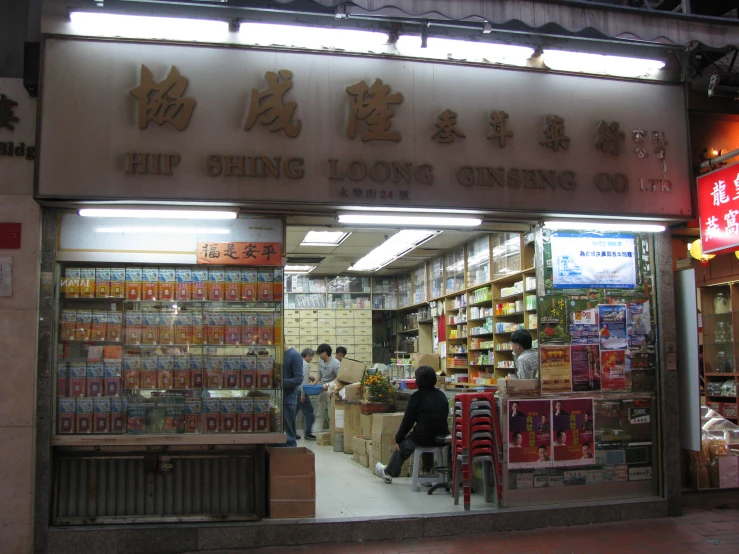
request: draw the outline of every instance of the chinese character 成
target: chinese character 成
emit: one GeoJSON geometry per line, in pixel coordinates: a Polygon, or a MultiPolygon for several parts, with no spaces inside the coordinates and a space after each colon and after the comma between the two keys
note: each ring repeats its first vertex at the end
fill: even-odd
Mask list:
{"type": "Polygon", "coordinates": [[[492,132],[486,136],[489,139],[498,139],[500,148],[505,147],[507,139],[513,137],[513,132],[506,129],[506,124],[509,116],[506,112],[501,110],[502,111],[491,111],[489,121],[489,123],[492,128],[492,132]]]}
{"type": "Polygon", "coordinates": [[[571,139],[565,135],[565,125],[564,118],[555,115],[553,116],[547,116],[543,132],[544,140],[540,142],[540,144],[549,148],[550,148],[556,152],[561,148],[564,150],[568,149],[569,145],[571,139]]]}
{"type": "Polygon", "coordinates": [[[13,132],[14,128],[13,122],[18,124],[19,120],[14,113],[14,109],[18,104],[4,94],[0,94],[0,128],[6,128],[13,132]]]}
{"type": "Polygon", "coordinates": [[[439,121],[435,124],[438,129],[432,137],[434,139],[439,143],[452,143],[457,137],[464,138],[466,135],[456,128],[457,120],[457,113],[448,109],[439,115],[439,121]]]}
{"type": "Polygon", "coordinates": [[[715,183],[711,194],[713,198],[713,205],[716,206],[729,202],[730,198],[728,196],[726,192],[726,185],[724,181],[720,180],[715,183]]]}
{"type": "Polygon", "coordinates": [[[299,119],[293,124],[291,120],[297,107],[297,102],[284,102],[283,97],[292,86],[292,73],[287,70],[281,70],[277,73],[268,71],[264,76],[269,88],[261,92],[256,89],[251,90],[251,100],[245,129],[250,130],[258,120],[264,125],[272,125],[270,132],[284,131],[287,136],[291,138],[297,137],[301,128],[302,123],[299,119]]]}
{"type": "Polygon", "coordinates": [[[188,125],[196,104],[195,98],[182,98],[189,83],[186,78],[182,77],[176,67],[172,67],[167,77],[161,82],[155,82],[151,72],[146,66],[142,64],[140,85],[130,90],[130,94],[139,99],[139,127],[144,129],[151,120],[158,125],[169,123],[179,131],[184,130],[188,125]]]}
{"type": "Polygon", "coordinates": [[[619,155],[620,151],[620,143],[624,138],[624,133],[620,131],[618,122],[607,123],[605,120],[600,120],[597,126],[597,134],[598,134],[595,145],[597,150],[598,149],[605,153],[609,153],[615,155],[619,155]]]}
{"type": "Polygon", "coordinates": [[[367,132],[361,134],[362,141],[383,140],[399,142],[402,138],[399,132],[390,130],[395,111],[389,106],[401,104],[404,97],[399,93],[390,94],[390,86],[383,84],[382,80],[378,79],[369,88],[364,80],[354,85],[347,87],[346,91],[351,96],[350,105],[350,113],[347,131],[348,138],[355,139],[357,132],[357,121],[366,121],[367,132]]]}

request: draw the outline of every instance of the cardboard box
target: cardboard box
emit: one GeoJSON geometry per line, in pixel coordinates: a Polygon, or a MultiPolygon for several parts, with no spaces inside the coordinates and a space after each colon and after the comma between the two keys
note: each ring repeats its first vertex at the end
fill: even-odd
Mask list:
{"type": "Polygon", "coordinates": [[[316,434],[317,441],[317,445],[322,446],[330,446],[331,442],[331,432],[320,432],[316,434]]]}
{"type": "Polygon", "coordinates": [[[359,435],[369,437],[371,438],[372,434],[372,426],[373,414],[369,413],[360,412],[360,430],[359,435]]]}
{"type": "Polygon", "coordinates": [[[505,396],[532,395],[539,394],[540,388],[540,383],[539,379],[498,379],[497,383],[499,394],[505,396]]]}
{"type": "Polygon", "coordinates": [[[332,396],[329,411],[330,421],[331,444],[333,447],[335,434],[344,432],[344,402],[332,396]]]}
{"type": "Polygon", "coordinates": [[[370,436],[354,436],[352,439],[352,450],[354,454],[363,455],[370,455],[372,450],[372,440],[370,436]]]}
{"type": "Polygon", "coordinates": [[[356,383],[361,381],[366,367],[365,363],[347,358],[345,358],[341,361],[337,379],[344,383],[356,383]]]}
{"type": "Polygon", "coordinates": [[[360,416],[361,412],[359,403],[355,403],[345,402],[344,407],[344,445],[343,452],[349,454],[353,453],[352,444],[353,437],[360,434],[360,416]]]}
{"type": "Polygon", "coordinates": [[[440,358],[438,354],[431,354],[415,353],[411,355],[410,361],[414,368],[418,368],[422,366],[429,366],[437,372],[440,371],[440,358]]]}
{"type": "Polygon", "coordinates": [[[268,497],[269,517],[275,519],[315,517],[316,482],[315,471],[315,454],[307,448],[266,448],[268,460],[268,497]]]}
{"type": "MultiPolygon", "coordinates": [[[[371,444],[372,454],[370,457],[375,460],[375,464],[378,461],[384,465],[388,464],[392,455],[396,448],[396,442],[394,436],[388,435],[382,435],[379,441],[373,437],[371,444]]],[[[411,462],[413,458],[412,455],[403,465],[399,476],[402,477],[410,476],[412,467],[411,462]]],[[[370,467],[374,467],[373,463],[370,467]]]]}
{"type": "Polygon", "coordinates": [[[346,402],[359,402],[362,400],[360,392],[360,383],[355,383],[350,385],[346,385],[343,389],[345,392],[345,398],[344,398],[346,402]]]}
{"type": "Polygon", "coordinates": [[[373,414],[372,423],[372,434],[371,434],[373,441],[381,439],[382,436],[390,436],[394,438],[401,424],[404,415],[401,411],[396,413],[381,413],[373,414]]]}
{"type": "Polygon", "coordinates": [[[363,466],[369,468],[369,460],[370,458],[368,454],[361,455],[355,452],[352,456],[353,460],[363,466]]]}

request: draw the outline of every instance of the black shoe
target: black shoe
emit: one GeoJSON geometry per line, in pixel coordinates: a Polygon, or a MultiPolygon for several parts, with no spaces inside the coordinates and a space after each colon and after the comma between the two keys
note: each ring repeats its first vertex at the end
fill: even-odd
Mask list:
{"type": "Polygon", "coordinates": [[[296,440],[298,440],[302,439],[302,436],[298,434],[296,436],[296,440]]]}
{"type": "Polygon", "coordinates": [[[315,435],[311,434],[306,434],[305,439],[308,440],[316,440],[317,437],[315,435]]]}

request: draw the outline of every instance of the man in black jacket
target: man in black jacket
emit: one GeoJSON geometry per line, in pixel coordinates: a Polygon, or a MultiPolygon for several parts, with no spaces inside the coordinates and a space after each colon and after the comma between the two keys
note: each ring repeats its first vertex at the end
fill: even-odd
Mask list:
{"type": "Polygon", "coordinates": [[[429,366],[421,366],[416,370],[415,375],[418,390],[411,396],[402,421],[396,436],[396,447],[387,466],[378,461],[375,467],[375,473],[387,483],[392,483],[392,477],[399,477],[403,463],[413,454],[416,446],[437,446],[436,437],[449,435],[448,425],[449,405],[446,395],[440,390],[435,388],[437,379],[434,370],[429,366]]]}

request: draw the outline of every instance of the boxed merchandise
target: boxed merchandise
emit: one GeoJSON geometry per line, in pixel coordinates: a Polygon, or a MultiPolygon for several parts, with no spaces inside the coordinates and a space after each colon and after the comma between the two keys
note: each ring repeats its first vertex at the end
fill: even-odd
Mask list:
{"type": "Polygon", "coordinates": [[[372,423],[372,437],[373,441],[378,440],[383,436],[390,436],[395,437],[403,418],[404,413],[400,412],[395,413],[383,413],[373,414],[372,423]]]}
{"type": "Polygon", "coordinates": [[[126,390],[130,390],[139,389],[141,386],[141,377],[139,369],[127,369],[123,368],[123,385],[126,390]]]}
{"type": "Polygon", "coordinates": [[[207,389],[221,389],[223,386],[223,358],[216,355],[204,356],[205,368],[205,383],[204,387],[207,389]]]}
{"type": "Polygon", "coordinates": [[[173,358],[170,356],[157,356],[157,388],[168,390],[174,388],[174,371],[173,358]]]}
{"type": "Polygon", "coordinates": [[[205,330],[204,319],[203,314],[199,313],[193,313],[191,317],[192,318],[191,335],[191,344],[205,344],[205,330]]]}
{"type": "Polygon", "coordinates": [[[315,475],[315,454],[307,448],[267,448],[269,485],[268,490],[269,517],[274,519],[315,517],[316,482],[315,475]]]}
{"type": "Polygon", "coordinates": [[[80,268],[76,268],[66,267],[64,279],[62,282],[62,291],[66,298],[79,298],[80,268]]]}
{"type": "Polygon", "coordinates": [[[360,415],[360,435],[370,437],[372,436],[372,426],[373,414],[361,412],[360,415]]]}
{"type": "Polygon", "coordinates": [[[366,367],[366,363],[353,360],[345,357],[340,363],[337,379],[343,383],[356,383],[361,381],[366,367]]]}
{"type": "Polygon", "coordinates": [[[144,267],[142,271],[143,291],[143,300],[153,301],[154,300],[158,300],[158,291],[159,281],[158,268],[144,267]]]}
{"type": "Polygon", "coordinates": [[[162,406],[164,418],[163,432],[167,434],[180,434],[185,433],[185,398],[181,396],[165,396],[158,400],[158,405],[162,406]]]}
{"type": "MultiPolygon", "coordinates": [[[[272,388],[272,382],[273,370],[269,369],[262,369],[257,369],[257,388],[262,389],[268,389],[272,388]]],[[[258,363],[264,359],[262,357],[258,358],[258,363]]]]}
{"type": "Polygon", "coordinates": [[[127,345],[132,345],[141,343],[141,337],[143,325],[143,313],[140,311],[132,311],[134,310],[125,312],[125,341],[127,345]]]}
{"type": "Polygon", "coordinates": [[[57,377],[56,394],[57,397],[65,397],[69,396],[68,381],[68,376],[69,365],[67,361],[61,359],[57,361],[56,373],[57,377]]]}
{"type": "Polygon", "coordinates": [[[185,399],[185,433],[199,433],[201,430],[201,403],[200,399],[185,399]]]}
{"type": "Polygon", "coordinates": [[[84,397],[87,390],[87,370],[85,362],[70,362],[68,371],[69,379],[69,384],[68,388],[70,397],[84,397]]]}
{"type": "Polygon", "coordinates": [[[360,434],[360,404],[356,403],[344,402],[344,438],[345,436],[343,452],[348,454],[353,453],[352,447],[353,441],[353,437],[360,434]]]}
{"type": "Polygon", "coordinates": [[[93,426],[93,398],[77,398],[76,403],[76,434],[87,434],[92,432],[93,426]]]}
{"type": "Polygon", "coordinates": [[[320,432],[316,434],[317,440],[317,445],[322,446],[330,446],[331,442],[331,433],[329,432],[320,432]]]}
{"type": "Polygon", "coordinates": [[[220,404],[221,408],[221,424],[222,432],[227,433],[236,432],[237,428],[237,399],[222,399],[220,404]]]}
{"type": "Polygon", "coordinates": [[[273,276],[273,300],[276,302],[283,302],[283,268],[275,268],[273,276]]]}
{"type": "Polygon", "coordinates": [[[187,389],[191,388],[191,362],[189,353],[184,355],[174,356],[173,361],[174,387],[176,389],[187,389]]]}
{"type": "Polygon", "coordinates": [[[331,445],[335,444],[335,438],[337,434],[343,434],[344,430],[344,402],[333,396],[330,401],[329,412],[329,416],[330,424],[329,428],[331,435],[331,445]]]}
{"type": "Polygon", "coordinates": [[[121,341],[123,326],[123,313],[119,311],[115,311],[111,312],[107,312],[106,337],[105,341],[112,342],[117,342],[121,341]]]}
{"type": "Polygon", "coordinates": [[[92,321],[92,311],[88,310],[77,310],[77,322],[75,330],[75,341],[88,341],[90,337],[92,321]]]}
{"type": "Polygon", "coordinates": [[[225,269],[225,293],[224,299],[228,301],[239,301],[241,298],[241,269],[225,269]]]}
{"type": "Polygon", "coordinates": [[[362,399],[360,391],[360,383],[355,383],[342,388],[345,394],[344,399],[347,402],[360,402],[362,399]]]}
{"type": "Polygon", "coordinates": [[[106,397],[116,397],[120,395],[121,385],[121,364],[114,362],[104,362],[104,393],[106,397]]]}
{"type": "Polygon", "coordinates": [[[257,270],[249,269],[242,269],[242,294],[241,296],[242,300],[249,302],[255,302],[259,296],[257,294],[258,278],[257,270]]]}
{"type": "Polygon", "coordinates": [[[158,344],[175,344],[175,314],[170,312],[168,313],[159,313],[158,340],[158,344]]]}
{"type": "Polygon", "coordinates": [[[174,323],[175,327],[175,340],[176,344],[186,345],[191,343],[192,339],[192,314],[180,312],[181,313],[176,314],[174,323]]]}
{"type": "Polygon", "coordinates": [[[192,388],[203,388],[204,384],[204,380],[205,362],[202,356],[197,355],[193,355],[190,357],[191,367],[191,376],[192,388]]]}
{"type": "Polygon", "coordinates": [[[104,363],[100,362],[88,362],[86,374],[87,378],[86,388],[86,392],[85,396],[92,397],[102,396],[103,392],[104,363]]]}
{"type": "Polygon", "coordinates": [[[240,368],[240,356],[225,356],[223,359],[223,388],[228,389],[236,389],[240,388],[241,381],[240,368]]]}
{"type": "Polygon", "coordinates": [[[92,311],[91,336],[91,341],[105,341],[107,336],[108,311],[97,311],[92,311]]]}
{"type": "Polygon", "coordinates": [[[126,433],[131,434],[147,434],[147,404],[140,401],[135,402],[128,402],[126,414],[126,433]]]}
{"type": "Polygon", "coordinates": [[[244,345],[252,345],[257,344],[259,334],[258,325],[258,314],[255,312],[242,312],[242,336],[241,340],[244,345]]]}
{"type": "Polygon", "coordinates": [[[208,272],[207,268],[193,268],[191,274],[192,281],[191,286],[191,294],[192,300],[205,300],[207,295],[206,291],[208,284],[208,272]]]}
{"type": "Polygon", "coordinates": [[[60,341],[75,341],[75,332],[77,325],[77,311],[65,309],[61,313],[61,332],[60,341]]]}
{"type": "Polygon", "coordinates": [[[352,443],[351,448],[353,453],[361,455],[367,455],[371,454],[371,450],[372,440],[371,436],[354,436],[351,441],[352,443]]]}
{"type": "Polygon", "coordinates": [[[76,422],[76,398],[59,398],[57,401],[57,432],[60,434],[71,434],[75,432],[76,422]]]}
{"type": "Polygon", "coordinates": [[[94,413],[93,420],[94,425],[93,430],[94,433],[106,434],[110,433],[111,427],[111,399],[100,397],[93,400],[93,409],[94,413]]]}
{"type": "Polygon", "coordinates": [[[159,275],[158,296],[160,300],[172,300],[175,298],[176,278],[175,268],[171,267],[164,268],[159,268],[159,275]]]}
{"type": "Polygon", "coordinates": [[[209,312],[205,314],[207,329],[207,344],[216,345],[224,344],[224,312],[209,312]]]}
{"type": "Polygon", "coordinates": [[[125,268],[119,268],[110,268],[110,296],[114,298],[126,298],[126,291],[125,287],[126,277],[126,272],[125,268]]]}
{"type": "Polygon", "coordinates": [[[221,431],[220,418],[220,400],[216,398],[205,398],[202,403],[203,425],[203,433],[218,433],[221,431]]]}
{"type": "Polygon", "coordinates": [[[124,432],[125,428],[125,421],[124,398],[110,398],[110,408],[111,420],[110,424],[111,432],[115,434],[120,434],[124,432]]]}
{"type": "Polygon", "coordinates": [[[247,356],[240,356],[240,388],[245,389],[252,389],[256,387],[257,379],[257,363],[256,356],[247,356]]]}
{"type": "Polygon", "coordinates": [[[127,267],[125,270],[125,299],[132,301],[137,301],[142,299],[142,288],[143,272],[142,268],[127,267]]]}
{"type": "Polygon", "coordinates": [[[258,297],[259,301],[273,301],[273,281],[274,275],[272,269],[266,270],[258,270],[258,297]]]}
{"type": "Polygon", "coordinates": [[[224,332],[225,344],[236,345],[241,342],[242,326],[242,312],[224,312],[224,332]]]}
{"type": "Polygon", "coordinates": [[[212,301],[220,301],[224,300],[225,274],[225,269],[210,268],[208,272],[208,299],[212,301]]]}
{"type": "Polygon", "coordinates": [[[140,382],[141,389],[155,389],[157,386],[157,359],[155,355],[142,355],[141,359],[140,382]]]}
{"type": "Polygon", "coordinates": [[[363,466],[364,467],[369,467],[370,454],[365,454],[363,455],[356,452],[355,451],[352,455],[352,459],[357,463],[363,466]]]}
{"type": "Polygon", "coordinates": [[[254,413],[254,430],[257,432],[266,432],[270,430],[269,424],[271,407],[271,399],[258,397],[253,399],[254,413]]]}
{"type": "Polygon", "coordinates": [[[79,298],[95,298],[95,276],[96,278],[95,268],[81,268],[80,272],[79,298]]]}
{"type": "Polygon", "coordinates": [[[499,394],[511,396],[535,394],[539,394],[540,384],[539,379],[498,379],[497,383],[499,394]]]}
{"type": "Polygon", "coordinates": [[[275,319],[273,313],[258,312],[258,343],[264,345],[272,345],[274,342],[274,327],[275,319]]]}
{"type": "Polygon", "coordinates": [[[253,405],[253,399],[249,398],[240,398],[236,400],[237,420],[237,430],[242,433],[247,432],[252,432],[254,424],[253,405]]]}
{"type": "Polygon", "coordinates": [[[175,272],[176,284],[176,296],[177,300],[186,301],[191,299],[192,283],[192,270],[189,268],[177,268],[175,272]]]}
{"type": "Polygon", "coordinates": [[[159,313],[155,311],[146,311],[142,313],[142,321],[143,323],[141,335],[141,343],[152,345],[157,343],[159,331],[159,313]]]}
{"type": "Polygon", "coordinates": [[[106,298],[112,295],[110,287],[111,281],[111,270],[108,268],[95,268],[95,296],[98,298],[106,298]]]}
{"type": "Polygon", "coordinates": [[[412,365],[416,369],[423,366],[429,366],[437,372],[440,370],[440,356],[437,354],[430,354],[414,353],[410,355],[410,361],[412,365]]]}

